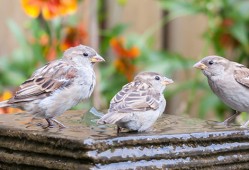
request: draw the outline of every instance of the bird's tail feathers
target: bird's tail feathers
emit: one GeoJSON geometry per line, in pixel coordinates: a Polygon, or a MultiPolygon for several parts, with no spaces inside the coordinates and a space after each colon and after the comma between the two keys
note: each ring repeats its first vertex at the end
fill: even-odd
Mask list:
{"type": "Polygon", "coordinates": [[[8,100],[6,100],[1,102],[0,103],[0,108],[3,107],[9,107],[10,105],[9,103],[8,105],[8,100]]]}
{"type": "Polygon", "coordinates": [[[114,124],[126,116],[126,114],[124,113],[110,112],[106,114],[99,119],[97,123],[100,124],[114,124]]]}

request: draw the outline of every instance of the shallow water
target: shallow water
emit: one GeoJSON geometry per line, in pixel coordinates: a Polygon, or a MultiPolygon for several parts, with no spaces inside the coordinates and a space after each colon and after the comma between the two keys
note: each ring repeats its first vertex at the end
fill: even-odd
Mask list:
{"type": "Polygon", "coordinates": [[[3,115],[0,115],[0,127],[6,127],[10,128],[23,130],[28,131],[36,131],[40,133],[44,133],[47,135],[49,134],[74,139],[85,139],[90,138],[95,140],[102,139],[109,139],[115,137],[123,137],[146,136],[168,134],[168,135],[173,134],[177,137],[177,134],[186,134],[198,132],[203,132],[201,133],[210,132],[236,130],[241,130],[238,125],[225,126],[223,125],[217,124],[213,121],[205,121],[197,119],[191,118],[191,119],[187,116],[177,116],[169,114],[163,114],[158,120],[152,128],[145,132],[129,132],[123,128],[122,133],[118,134],[116,132],[116,125],[97,125],[98,117],[89,112],[79,111],[70,111],[56,118],[66,126],[66,128],[60,130],[58,127],[43,129],[41,124],[46,125],[47,122],[43,119],[38,119],[32,120],[32,118],[29,114],[23,113],[3,115]]]}

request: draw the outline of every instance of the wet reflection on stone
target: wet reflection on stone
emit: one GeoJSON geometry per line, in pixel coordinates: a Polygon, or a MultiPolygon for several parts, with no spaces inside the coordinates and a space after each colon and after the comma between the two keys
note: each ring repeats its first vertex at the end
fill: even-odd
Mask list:
{"type": "MultiPolygon", "coordinates": [[[[5,126],[11,128],[30,130],[38,130],[39,132],[46,131],[46,133],[52,133],[62,131],[60,135],[66,134],[67,136],[75,137],[79,138],[78,134],[74,136],[74,134],[79,132],[84,133],[85,132],[91,135],[94,139],[104,138],[108,138],[111,136],[116,136],[116,125],[97,125],[97,117],[88,112],[84,113],[85,112],[73,111],[69,111],[69,112],[58,118],[58,120],[64,123],[68,127],[59,131],[58,127],[45,129],[45,130],[38,126],[38,124],[46,124],[45,120],[37,118],[33,120],[31,116],[25,113],[14,114],[4,115],[0,115],[0,126],[5,126]],[[28,124],[30,126],[24,126],[28,124]]],[[[175,134],[180,133],[207,132],[219,130],[240,129],[238,125],[225,126],[217,123],[213,121],[204,121],[197,119],[191,118],[191,119],[186,116],[179,116],[164,114],[156,123],[151,129],[146,132],[138,133],[134,132],[132,133],[125,130],[122,134],[122,136],[129,136],[135,133],[135,135],[142,135],[149,134],[147,135],[158,134],[175,134]]],[[[83,133],[80,137],[80,138],[84,136],[83,133]]]]}
{"type": "Polygon", "coordinates": [[[210,121],[204,121],[197,119],[191,119],[186,116],[179,116],[164,114],[150,131],[141,133],[127,132],[122,132],[117,137],[115,125],[96,125],[97,117],[88,112],[78,111],[70,111],[57,118],[68,128],[60,130],[58,127],[45,129],[36,125],[47,123],[41,119],[36,119],[31,122],[31,117],[25,113],[4,115],[0,115],[0,169],[6,169],[14,167],[33,168],[33,167],[63,169],[107,169],[152,168],[206,168],[211,169],[232,167],[236,169],[248,167],[249,157],[249,134],[247,129],[240,129],[238,125],[229,126],[229,127],[213,123],[210,121]]]}

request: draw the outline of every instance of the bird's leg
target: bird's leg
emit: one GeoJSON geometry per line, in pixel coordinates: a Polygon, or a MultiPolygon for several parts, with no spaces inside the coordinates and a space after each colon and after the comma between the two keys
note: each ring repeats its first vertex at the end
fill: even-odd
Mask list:
{"type": "Polygon", "coordinates": [[[65,128],[67,126],[65,126],[60,122],[57,120],[53,118],[51,120],[59,126],[59,128],[65,128]]]}
{"type": "Polygon", "coordinates": [[[236,117],[240,115],[241,112],[237,111],[236,112],[236,113],[231,116],[224,121],[223,120],[222,124],[227,125],[228,125],[234,121],[236,117]]]}
{"type": "Polygon", "coordinates": [[[117,133],[118,135],[121,131],[121,129],[118,125],[117,127],[117,133]]]}
{"type": "Polygon", "coordinates": [[[43,127],[44,129],[48,128],[52,128],[54,125],[52,121],[52,119],[48,118],[44,119],[48,122],[48,125],[43,127]]]}

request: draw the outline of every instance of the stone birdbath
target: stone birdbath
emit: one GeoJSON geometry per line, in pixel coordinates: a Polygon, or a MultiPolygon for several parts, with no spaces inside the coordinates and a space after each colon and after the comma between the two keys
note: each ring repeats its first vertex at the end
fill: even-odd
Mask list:
{"type": "Polygon", "coordinates": [[[57,128],[52,128],[44,129],[40,126],[36,125],[44,120],[36,120],[29,124],[31,117],[27,113],[7,114],[0,115],[0,169],[85,169],[104,169],[108,170],[115,169],[247,169],[249,166],[249,130],[240,128],[236,125],[228,127],[211,123],[197,119],[191,119],[186,116],[177,116],[168,114],[164,114],[157,122],[151,131],[142,133],[131,133],[123,132],[117,135],[115,126],[107,125],[96,125],[95,117],[90,112],[76,111],[70,111],[57,118],[68,127],[61,130],[57,128]]]}

